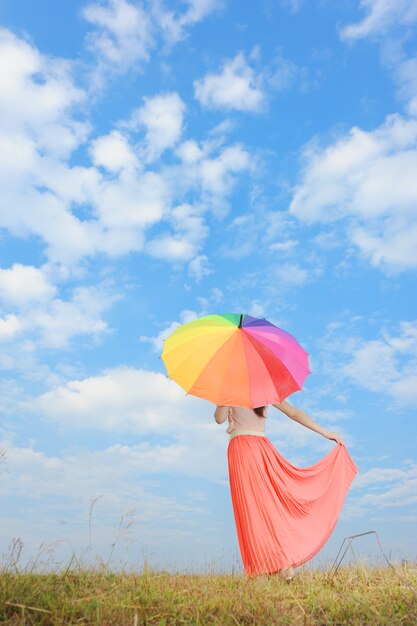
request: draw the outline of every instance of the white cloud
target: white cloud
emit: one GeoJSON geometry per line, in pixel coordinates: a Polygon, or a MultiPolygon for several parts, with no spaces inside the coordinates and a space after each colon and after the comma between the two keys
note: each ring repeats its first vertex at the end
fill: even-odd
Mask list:
{"type": "Polygon", "coordinates": [[[417,224],[410,225],[407,219],[405,220],[387,220],[383,225],[383,232],[372,233],[361,227],[356,228],[352,230],[352,240],[361,250],[364,255],[371,260],[372,265],[376,267],[381,266],[386,266],[391,269],[398,270],[409,267],[415,267],[417,264],[417,253],[416,249],[417,233],[417,224]]]}
{"type": "Polygon", "coordinates": [[[417,265],[417,248],[415,244],[417,232],[417,180],[415,176],[417,169],[417,120],[406,119],[396,113],[387,117],[385,123],[375,130],[367,132],[355,127],[347,134],[325,148],[311,147],[307,148],[304,155],[305,165],[301,180],[295,190],[289,211],[307,223],[330,223],[342,219],[347,220],[348,236],[364,257],[370,259],[372,265],[391,271],[397,271],[417,265]]]}
{"type": "MultiPolygon", "coordinates": [[[[8,463],[12,480],[6,482],[2,480],[1,490],[3,495],[7,494],[28,497],[43,497],[48,499],[55,496],[60,499],[64,494],[68,506],[81,499],[87,504],[93,495],[101,493],[114,504],[123,505],[122,494],[134,497],[134,489],[138,489],[140,498],[147,496],[146,500],[157,503],[159,499],[156,494],[154,500],[149,492],[147,495],[140,483],[146,485],[145,476],[178,470],[178,466],[185,468],[187,461],[181,457],[184,451],[181,444],[173,443],[166,445],[153,445],[146,441],[130,446],[117,444],[102,450],[82,450],[74,454],[65,454],[61,456],[51,456],[28,447],[11,446],[8,441],[2,441],[7,453],[8,463]],[[140,486],[129,479],[133,472],[140,486]],[[16,484],[13,492],[12,482],[16,484]],[[121,487],[125,481],[125,488],[121,487]]],[[[154,522],[156,518],[148,511],[139,516],[154,522]]],[[[178,511],[182,508],[178,502],[178,511]]],[[[174,511],[171,520],[176,516],[174,511]]],[[[188,473],[192,473],[191,466],[188,473]]]]}
{"type": "Polygon", "coordinates": [[[259,201],[257,194],[257,188],[255,187],[249,210],[245,213],[236,216],[228,225],[228,241],[222,246],[221,251],[222,255],[234,258],[238,258],[250,255],[261,246],[267,249],[277,240],[281,240],[284,234],[288,238],[297,226],[297,222],[295,218],[289,215],[288,211],[275,211],[266,209],[259,201]]]}
{"type": "Polygon", "coordinates": [[[75,120],[74,114],[75,108],[84,98],[84,94],[74,85],[68,63],[42,55],[34,48],[8,31],[0,30],[0,106],[2,114],[0,120],[0,158],[3,175],[1,179],[1,190],[0,225],[19,238],[35,233],[47,243],[50,258],[69,261],[95,247],[91,240],[96,238],[100,229],[95,224],[82,222],[69,211],[64,201],[51,192],[47,181],[70,155],[85,139],[89,126],[75,120]]]}
{"type": "Polygon", "coordinates": [[[362,474],[360,472],[352,485],[352,495],[358,490],[362,491],[366,488],[366,492],[356,497],[352,502],[349,508],[349,517],[354,517],[365,516],[372,519],[375,511],[391,507],[404,507],[412,505],[417,502],[417,465],[411,461],[406,468],[375,467],[362,474]]]}
{"type": "Polygon", "coordinates": [[[226,146],[217,157],[203,159],[198,165],[197,175],[203,190],[220,199],[230,193],[232,187],[234,182],[233,174],[242,171],[250,169],[251,165],[251,161],[249,153],[239,145],[226,146]]]}
{"type": "Polygon", "coordinates": [[[386,467],[385,468],[379,467],[374,467],[363,473],[360,473],[355,481],[355,489],[362,489],[366,487],[380,483],[384,485],[409,478],[417,478],[417,466],[413,464],[410,468],[405,469],[386,467]]]}
{"type": "MultiPolygon", "coordinates": [[[[202,221],[202,216],[205,211],[211,210],[218,214],[224,214],[228,207],[228,198],[236,183],[237,174],[246,171],[250,171],[255,167],[256,157],[252,155],[243,147],[237,144],[225,146],[217,141],[208,141],[198,144],[194,141],[186,141],[177,148],[176,153],[181,159],[181,163],[164,172],[178,196],[183,196],[191,192],[198,194],[195,206],[189,215],[185,215],[181,218],[184,224],[183,230],[193,233],[194,242],[198,238],[200,242],[207,235],[206,228],[202,221]]],[[[172,214],[172,221],[176,223],[176,228],[178,231],[181,222],[174,217],[180,209],[175,209],[172,214]]],[[[183,204],[181,211],[186,211],[187,204],[183,204]]],[[[197,253],[196,247],[191,256],[197,253]]]]}
{"type": "Polygon", "coordinates": [[[170,213],[169,220],[172,224],[176,232],[175,235],[161,235],[153,239],[148,241],[145,248],[146,252],[152,256],[159,258],[170,260],[188,260],[193,258],[207,234],[208,230],[202,217],[195,208],[187,204],[176,206],[170,213]]]}
{"type": "MultiPolygon", "coordinates": [[[[24,301],[19,299],[17,303],[22,309],[18,315],[10,314],[0,321],[0,335],[5,339],[11,339],[18,335],[28,341],[26,348],[21,342],[19,346],[14,345],[14,352],[18,351],[22,360],[25,350],[32,352],[36,345],[54,349],[59,349],[67,347],[73,338],[87,335],[90,341],[98,339],[103,333],[109,330],[106,322],[100,316],[113,304],[117,296],[104,286],[96,287],[78,287],[73,290],[72,296],[68,299],[62,299],[58,297],[45,297],[24,301]]],[[[12,358],[10,366],[18,367],[12,358]]],[[[33,362],[30,367],[38,367],[33,362]]]]}
{"type": "Polygon", "coordinates": [[[201,20],[209,14],[214,11],[220,8],[223,4],[223,0],[186,0],[188,7],[183,19],[183,21],[189,24],[196,23],[201,20]]]}
{"type": "Polygon", "coordinates": [[[417,21],[417,0],[361,0],[360,4],[363,10],[367,13],[363,20],[356,24],[352,24],[344,27],[341,32],[342,38],[352,40],[373,35],[380,35],[397,24],[404,25],[411,25],[417,21]]]}
{"type": "Polygon", "coordinates": [[[21,326],[19,319],[16,315],[9,314],[5,317],[0,319],[0,340],[8,340],[13,338],[20,332],[21,326]]]}
{"type": "Polygon", "coordinates": [[[400,334],[392,336],[387,334],[381,339],[360,342],[356,347],[352,355],[351,361],[343,367],[343,373],[360,386],[378,393],[383,393],[394,398],[399,405],[406,406],[410,405],[417,406],[417,361],[416,357],[417,351],[417,323],[401,321],[400,326],[400,334]]]}
{"type": "Polygon", "coordinates": [[[287,239],[289,240],[279,242],[275,242],[270,245],[270,250],[282,252],[290,252],[297,246],[299,242],[297,240],[287,239]]]}
{"type": "Polygon", "coordinates": [[[196,99],[204,106],[210,108],[231,109],[243,111],[252,111],[256,112],[262,110],[265,104],[265,95],[261,89],[259,84],[259,80],[256,76],[253,69],[248,65],[243,54],[239,53],[234,59],[225,62],[220,73],[209,73],[204,78],[194,81],[194,91],[196,99]]]}
{"type": "Polygon", "coordinates": [[[387,382],[391,383],[396,370],[395,350],[388,344],[380,340],[365,342],[356,349],[351,362],[343,367],[343,372],[357,384],[370,390],[376,392],[383,391],[387,386],[387,382]]]}
{"type": "Polygon", "coordinates": [[[218,310],[218,306],[223,299],[224,295],[222,291],[216,287],[212,287],[205,296],[198,296],[197,300],[201,308],[199,315],[200,316],[211,314],[217,310],[218,310]]]}
{"type": "Polygon", "coordinates": [[[39,191],[31,181],[25,177],[19,181],[19,186],[12,185],[10,180],[3,181],[1,202],[0,221],[1,225],[17,237],[25,237],[31,234],[39,235],[47,247],[47,255],[51,261],[69,264],[76,262],[84,256],[95,254],[100,247],[101,231],[99,224],[90,221],[82,222],[68,210],[65,204],[50,192],[45,190],[39,191]]]}
{"type": "Polygon", "coordinates": [[[101,314],[113,304],[115,298],[105,290],[98,288],[77,287],[74,291],[72,299],[67,301],[59,299],[53,299],[46,306],[34,308],[28,316],[24,318],[24,323],[28,329],[34,329],[39,335],[39,340],[42,345],[50,348],[59,349],[67,346],[70,340],[76,336],[87,335],[91,338],[96,338],[108,330],[107,323],[100,318],[101,314]]]}
{"type": "Polygon", "coordinates": [[[209,135],[213,137],[224,137],[234,129],[236,125],[236,123],[230,119],[225,119],[215,126],[209,131],[209,135]]]}
{"type": "Polygon", "coordinates": [[[137,160],[126,138],[117,131],[113,130],[108,135],[99,137],[92,142],[91,149],[92,158],[94,165],[104,167],[111,172],[118,172],[127,167],[131,167],[137,165],[137,160]]]}
{"type": "MultiPolygon", "coordinates": [[[[394,59],[394,77],[398,87],[398,94],[407,104],[407,111],[412,116],[417,117],[417,58],[406,58],[402,54],[400,59],[394,59]]],[[[391,65],[393,62],[391,59],[391,65]]]]}
{"type": "Polygon", "coordinates": [[[195,249],[192,243],[186,237],[174,236],[161,236],[152,240],[147,243],[146,250],[149,255],[158,258],[168,260],[186,260],[193,256],[195,249]]]}
{"type": "MultiPolygon", "coordinates": [[[[84,257],[93,257],[99,253],[115,256],[142,251],[167,260],[191,261],[201,255],[201,245],[208,232],[202,215],[208,209],[224,209],[227,205],[227,197],[233,188],[237,174],[250,168],[251,159],[243,147],[236,145],[222,146],[223,138],[216,137],[200,144],[188,139],[174,154],[178,162],[168,165],[160,163],[151,171],[144,168],[144,163],[158,159],[168,148],[174,148],[181,138],[184,124],[185,105],[176,93],[165,93],[146,99],[144,106],[133,112],[130,120],[87,143],[89,127],[76,121],[78,111],[76,107],[87,95],[75,86],[67,63],[42,56],[36,49],[5,31],[3,45],[4,64],[9,72],[9,59],[17,57],[16,68],[10,79],[14,89],[0,91],[5,113],[0,124],[0,164],[5,174],[1,182],[0,227],[6,228],[13,236],[23,238],[34,235],[42,240],[49,262],[75,268],[84,257]],[[149,243],[145,242],[145,229],[164,220],[173,227],[174,233],[160,231],[149,243]],[[89,150],[93,165],[70,164],[74,150],[84,146],[89,150]],[[141,126],[147,131],[144,141],[135,146],[129,136],[141,126]],[[185,209],[186,204],[175,207],[176,197],[182,202],[191,195],[196,204],[193,209],[185,209]],[[21,107],[21,101],[34,101],[34,109],[21,107]],[[51,137],[56,137],[60,147],[51,142],[51,137]],[[51,106],[51,91],[57,95],[51,106]],[[47,107],[42,111],[43,99],[47,107]]],[[[107,12],[109,5],[103,4],[94,8],[107,12]]]]}
{"type": "Polygon", "coordinates": [[[42,270],[31,266],[27,266],[16,263],[9,269],[0,269],[0,299],[11,305],[23,306],[38,301],[46,300],[52,297],[56,291],[55,287],[50,283],[42,270]]]}
{"type": "Polygon", "coordinates": [[[111,229],[129,230],[135,228],[143,228],[149,225],[160,221],[169,205],[170,191],[165,179],[162,175],[150,171],[140,174],[135,171],[126,171],[120,178],[106,180],[95,190],[95,194],[92,199],[100,218],[100,223],[111,229]]]}
{"type": "Polygon", "coordinates": [[[179,145],[176,151],[177,154],[184,163],[189,164],[193,164],[201,160],[204,156],[204,150],[200,147],[196,141],[192,140],[187,140],[179,145]]]}
{"type": "MultiPolygon", "coordinates": [[[[67,155],[85,137],[88,126],[77,121],[70,116],[71,109],[86,98],[84,92],[75,86],[71,76],[71,67],[68,62],[42,55],[26,41],[17,37],[7,29],[0,29],[0,104],[1,116],[0,131],[4,142],[11,142],[10,149],[17,138],[17,143],[11,151],[19,160],[22,156],[30,164],[33,157],[33,141],[38,149],[45,149],[56,155],[67,155]]],[[[7,162],[10,153],[2,151],[2,155],[7,162]]]]}
{"type": "Polygon", "coordinates": [[[287,59],[282,56],[277,56],[272,61],[269,66],[264,72],[270,86],[276,91],[283,91],[290,88],[296,81],[300,81],[300,86],[305,89],[308,86],[306,69],[287,59]]]}
{"type": "Polygon", "coordinates": [[[265,304],[256,300],[251,303],[251,304],[248,310],[248,314],[254,317],[260,317],[258,318],[266,317],[267,313],[265,306],[265,304]]]}
{"type": "Polygon", "coordinates": [[[143,228],[161,220],[169,206],[170,192],[164,177],[155,172],[141,172],[126,165],[134,162],[127,151],[105,156],[100,145],[100,155],[96,149],[95,157],[109,168],[125,167],[117,176],[101,174],[93,168],[70,167],[66,164],[38,156],[32,169],[27,168],[15,182],[12,175],[3,181],[1,224],[13,234],[21,237],[33,233],[40,236],[47,246],[47,253],[50,260],[73,265],[86,256],[93,256],[102,251],[112,256],[124,254],[132,250],[140,251],[143,246],[143,228]],[[85,204],[94,219],[80,219],[70,210],[78,204],[85,204]]]}
{"type": "Polygon", "coordinates": [[[97,30],[88,33],[87,41],[90,48],[97,56],[103,66],[100,71],[108,71],[108,67],[118,73],[124,73],[132,67],[136,68],[149,59],[150,50],[154,44],[151,21],[140,2],[131,3],[126,0],[107,0],[103,2],[93,2],[84,7],[82,14],[87,21],[95,26],[97,30]]]}
{"type": "Polygon", "coordinates": [[[148,161],[152,161],[159,157],[168,148],[172,148],[179,140],[182,133],[185,104],[176,92],[160,94],[154,97],[144,98],[145,102],[144,106],[134,111],[128,125],[131,129],[143,124],[146,129],[146,145],[145,156],[148,161]]]}
{"type": "Polygon", "coordinates": [[[161,374],[126,367],[110,370],[102,375],[81,380],[75,380],[42,395],[35,402],[34,406],[51,419],[82,428],[97,428],[110,431],[123,431],[130,430],[138,433],[155,434],[171,433],[184,426],[184,401],[185,393],[181,388],[161,374]]]}

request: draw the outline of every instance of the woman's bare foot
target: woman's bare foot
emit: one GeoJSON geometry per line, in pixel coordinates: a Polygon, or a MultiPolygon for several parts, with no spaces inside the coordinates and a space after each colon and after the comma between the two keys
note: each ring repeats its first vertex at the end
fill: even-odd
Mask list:
{"type": "Polygon", "coordinates": [[[290,580],[294,578],[295,574],[295,572],[292,566],[286,566],[279,571],[280,576],[284,579],[286,580],[290,580]]]}

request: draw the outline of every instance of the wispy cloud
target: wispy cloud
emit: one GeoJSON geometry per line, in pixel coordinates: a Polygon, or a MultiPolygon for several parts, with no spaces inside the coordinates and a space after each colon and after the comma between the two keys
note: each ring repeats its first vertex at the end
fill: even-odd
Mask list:
{"type": "Polygon", "coordinates": [[[220,10],[225,4],[225,0],[186,0],[185,4],[187,5],[183,12],[177,12],[171,8],[170,3],[163,2],[163,0],[154,0],[152,3],[153,14],[160,29],[165,39],[170,43],[175,43],[187,37],[189,28],[206,18],[211,14],[220,10]]]}
{"type": "Polygon", "coordinates": [[[150,51],[154,44],[154,39],[152,23],[141,3],[135,3],[124,0],[108,0],[104,2],[93,2],[86,5],[82,11],[83,18],[96,28],[87,35],[87,44],[98,59],[100,80],[104,80],[103,73],[110,70],[120,73],[124,73],[132,67],[136,67],[149,59],[150,51]]]}
{"type": "Polygon", "coordinates": [[[382,35],[388,30],[398,25],[413,25],[417,20],[417,4],[416,0],[361,0],[360,4],[362,8],[366,13],[365,17],[359,22],[343,27],[341,31],[341,35],[344,39],[351,40],[358,39],[374,35],[382,35]]]}
{"type": "Polygon", "coordinates": [[[403,467],[375,467],[362,474],[358,475],[352,486],[352,500],[348,512],[349,518],[360,517],[367,517],[373,519],[376,512],[395,507],[399,512],[398,520],[404,515],[399,509],[403,507],[411,507],[417,503],[417,465],[411,461],[403,467]],[[357,491],[361,495],[356,495],[357,491]]]}
{"type": "Polygon", "coordinates": [[[155,336],[148,336],[144,335],[140,336],[140,341],[151,344],[154,351],[159,355],[161,354],[163,347],[165,339],[177,328],[182,324],[197,319],[198,315],[195,311],[189,310],[182,310],[179,315],[180,321],[175,321],[170,323],[164,328],[155,336]]]}
{"type": "Polygon", "coordinates": [[[279,3],[284,7],[289,9],[292,13],[296,13],[299,11],[303,4],[303,0],[279,0],[279,3]]]}
{"type": "Polygon", "coordinates": [[[343,40],[352,43],[363,38],[369,38],[377,42],[380,46],[382,63],[389,69],[396,84],[399,98],[406,103],[407,112],[411,115],[417,115],[417,98],[416,94],[417,80],[417,63],[414,55],[410,56],[407,43],[408,33],[417,21],[417,0],[362,0],[361,5],[367,14],[360,22],[343,27],[340,31],[340,35],[343,40]]]}
{"type": "Polygon", "coordinates": [[[50,297],[50,293],[29,293],[26,301],[19,299],[16,313],[8,314],[4,319],[0,320],[0,336],[5,340],[11,340],[17,336],[34,340],[39,346],[57,349],[66,348],[73,338],[87,335],[90,340],[98,339],[104,333],[109,331],[108,325],[102,318],[103,313],[107,311],[118,297],[112,290],[103,286],[91,287],[76,287],[69,298],[64,299],[57,296],[50,297]],[[34,294],[37,298],[33,299],[34,294]]]}
{"type": "Polygon", "coordinates": [[[328,332],[323,345],[325,361],[330,358],[325,370],[342,380],[347,380],[359,387],[392,399],[396,408],[417,406],[417,361],[416,357],[417,345],[417,321],[400,321],[397,327],[390,330],[381,328],[375,339],[363,339],[355,328],[355,323],[351,321],[351,328],[347,329],[342,322],[329,325],[328,332]],[[334,360],[337,354],[338,363],[336,367],[334,360]]]}
{"type": "MultiPolygon", "coordinates": [[[[147,549],[161,562],[175,551],[171,550],[175,529],[175,545],[198,540],[199,533],[195,524],[196,519],[202,520],[208,515],[204,503],[181,493],[172,494],[161,488],[157,476],[177,470],[184,452],[182,444],[154,445],[144,442],[131,446],[116,444],[100,450],[77,449],[56,455],[44,452],[31,445],[15,445],[10,441],[2,439],[0,445],[6,447],[8,472],[2,475],[0,490],[2,496],[13,500],[3,521],[3,531],[6,537],[18,537],[24,544],[20,564],[35,558],[37,550],[48,546],[56,563],[58,556],[67,564],[75,551],[77,558],[88,560],[91,554],[99,556],[103,561],[120,556],[120,550],[126,548],[126,559],[134,567],[132,555],[147,549]],[[58,538],[55,545],[48,545],[48,537],[58,538]],[[89,536],[89,512],[92,516],[89,536]],[[114,553],[110,546],[118,544],[114,553]],[[71,549],[64,550],[60,542],[71,549]]],[[[215,464],[212,457],[210,463],[214,469],[215,464]]],[[[6,556],[6,544],[2,554],[6,556]]]]}
{"type": "Polygon", "coordinates": [[[162,39],[171,46],[186,38],[190,29],[213,13],[222,8],[224,0],[186,0],[185,10],[181,11],[174,10],[162,0],[152,0],[145,2],[138,0],[93,0],[82,8],[81,15],[92,27],[86,38],[86,45],[96,59],[96,65],[91,69],[90,80],[92,90],[100,90],[115,76],[129,72],[141,72],[162,39]]]}

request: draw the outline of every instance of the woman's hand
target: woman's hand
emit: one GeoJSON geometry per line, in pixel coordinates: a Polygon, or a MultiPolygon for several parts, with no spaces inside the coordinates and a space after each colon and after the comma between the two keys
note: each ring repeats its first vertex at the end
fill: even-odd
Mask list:
{"type": "Polygon", "coordinates": [[[336,442],[344,445],[344,444],[337,432],[324,431],[323,436],[331,440],[337,441],[336,442]]]}

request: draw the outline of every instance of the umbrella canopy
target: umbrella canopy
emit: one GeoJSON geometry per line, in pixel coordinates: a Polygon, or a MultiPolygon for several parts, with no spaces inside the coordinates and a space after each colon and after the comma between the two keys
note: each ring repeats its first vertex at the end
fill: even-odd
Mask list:
{"type": "Polygon", "coordinates": [[[293,336],[264,319],[255,318],[245,314],[225,314],[221,315],[208,315],[179,326],[165,341],[161,357],[166,367],[168,376],[176,382],[190,394],[206,399],[218,405],[241,406],[251,408],[281,402],[292,393],[300,389],[309,373],[308,355],[293,336]]]}

